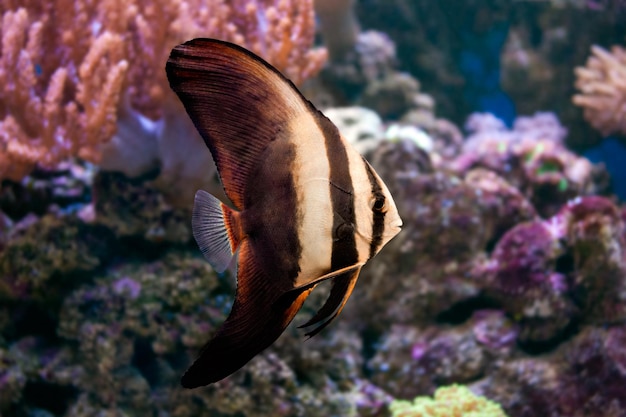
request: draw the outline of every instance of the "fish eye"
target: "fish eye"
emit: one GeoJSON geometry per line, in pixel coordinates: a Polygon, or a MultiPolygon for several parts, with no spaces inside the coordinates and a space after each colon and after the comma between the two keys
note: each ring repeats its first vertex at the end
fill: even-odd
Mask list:
{"type": "Polygon", "coordinates": [[[380,194],[375,196],[375,199],[372,207],[374,211],[380,212],[384,209],[385,205],[385,199],[384,195],[380,194]]]}

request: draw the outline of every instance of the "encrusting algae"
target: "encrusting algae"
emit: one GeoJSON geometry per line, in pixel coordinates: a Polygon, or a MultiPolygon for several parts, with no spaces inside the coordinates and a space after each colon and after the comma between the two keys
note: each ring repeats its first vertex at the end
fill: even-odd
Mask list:
{"type": "Polygon", "coordinates": [[[395,400],[390,405],[390,410],[392,413],[392,417],[507,417],[500,405],[480,396],[474,394],[467,387],[458,385],[437,388],[433,397],[417,397],[412,402],[403,400],[395,400]]]}

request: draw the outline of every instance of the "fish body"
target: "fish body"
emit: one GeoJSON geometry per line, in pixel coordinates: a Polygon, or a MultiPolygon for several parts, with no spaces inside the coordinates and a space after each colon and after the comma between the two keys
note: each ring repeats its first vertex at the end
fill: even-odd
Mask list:
{"type": "Polygon", "coordinates": [[[236,371],[277,339],[294,317],[313,288],[322,281],[331,280],[332,286],[328,301],[303,327],[318,325],[306,334],[314,336],[338,315],[352,292],[362,266],[399,232],[402,223],[389,190],[367,161],[341,135],[335,125],[305,99],[293,84],[263,59],[234,44],[212,39],[195,39],[173,48],[165,69],[171,86],[178,95],[213,156],[230,206],[201,189],[196,195],[192,219],[193,234],[203,254],[217,271],[224,271],[236,258],[237,274],[237,291],[230,315],[204,347],[181,381],[184,387],[192,388],[216,382],[236,371]]]}

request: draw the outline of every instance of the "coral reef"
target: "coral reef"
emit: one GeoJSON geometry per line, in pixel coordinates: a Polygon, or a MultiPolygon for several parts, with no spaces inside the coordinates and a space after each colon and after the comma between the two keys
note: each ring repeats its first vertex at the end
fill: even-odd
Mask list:
{"type": "Polygon", "coordinates": [[[155,261],[120,266],[71,291],[58,311],[47,311],[57,317],[56,337],[46,342],[41,335],[25,337],[11,342],[9,350],[0,349],[4,364],[0,371],[1,411],[12,414],[34,400],[27,395],[32,386],[57,390],[57,396],[43,407],[59,414],[69,413],[143,415],[158,411],[182,415],[237,415],[242,412],[251,416],[278,415],[292,416],[359,415],[377,415],[390,400],[389,396],[363,378],[360,363],[361,343],[354,333],[348,329],[316,339],[308,349],[300,349],[301,337],[294,331],[288,332],[273,348],[256,358],[244,369],[226,380],[204,389],[189,391],[178,388],[180,374],[210,334],[226,317],[234,288],[230,277],[218,278],[201,256],[169,250],[155,261]]]}
{"type": "Polygon", "coordinates": [[[321,89],[328,91],[329,103],[317,103],[323,106],[324,104],[333,106],[354,104],[364,92],[368,85],[395,72],[396,51],[394,42],[384,33],[368,30],[359,33],[351,49],[345,51],[339,56],[330,61],[320,72],[320,79],[313,90],[313,98],[316,102],[316,95],[321,94],[314,91],[321,89]]]}
{"type": "Polygon", "coordinates": [[[326,58],[325,49],[311,49],[315,30],[312,0],[302,1],[282,0],[276,3],[265,0],[209,1],[136,1],[121,3],[113,0],[97,3],[82,1],[55,0],[47,2],[26,2],[18,8],[9,0],[2,3],[2,48],[0,52],[0,81],[4,86],[0,101],[0,179],[20,180],[37,165],[49,168],[70,156],[78,156],[101,165],[105,169],[120,170],[131,176],[138,176],[160,164],[163,169],[162,184],[180,186],[186,206],[197,188],[212,179],[210,157],[181,107],[169,90],[163,67],[172,46],[196,36],[215,37],[241,44],[264,57],[295,82],[301,83],[319,71],[326,58]],[[172,167],[192,166],[181,173],[172,167]],[[193,163],[185,159],[189,155],[199,155],[193,163]],[[149,119],[162,121],[166,126],[156,125],[149,119]],[[187,184],[195,190],[183,192],[187,184]]]}
{"type": "Polygon", "coordinates": [[[340,60],[331,61],[322,71],[316,84],[305,87],[305,93],[311,93],[312,99],[318,106],[326,111],[338,106],[350,106],[355,105],[372,110],[385,122],[393,121],[405,125],[417,126],[437,138],[442,137],[458,146],[462,140],[462,135],[455,125],[444,119],[435,116],[435,103],[432,97],[424,92],[420,82],[411,74],[397,70],[395,64],[397,59],[395,44],[383,33],[372,31],[364,31],[359,34],[352,50],[344,54],[340,60]]]}
{"type": "Polygon", "coordinates": [[[553,110],[569,129],[568,144],[579,149],[592,145],[600,140],[600,136],[581,118],[582,111],[568,99],[575,94],[573,68],[583,64],[593,43],[605,47],[622,42],[626,28],[625,24],[626,8],[621,0],[575,1],[531,1],[473,0],[461,4],[453,0],[434,2],[423,0],[371,0],[357,3],[356,13],[364,30],[377,30],[387,34],[396,45],[398,68],[411,74],[418,79],[437,104],[439,116],[459,124],[473,111],[494,112],[509,124],[516,114],[529,114],[541,110],[553,110]]]}
{"type": "Polygon", "coordinates": [[[624,249],[624,224],[618,208],[609,200],[599,197],[586,197],[572,200],[550,221],[550,225],[558,225],[553,229],[558,235],[559,225],[564,226],[563,235],[571,252],[572,267],[575,273],[571,282],[576,303],[583,309],[585,320],[590,322],[611,323],[623,322],[626,318],[626,283],[624,249]]]}
{"type": "Polygon", "coordinates": [[[560,335],[576,316],[577,311],[573,302],[568,296],[567,277],[556,268],[557,260],[564,253],[559,241],[560,236],[555,236],[546,224],[538,220],[519,224],[510,230],[499,240],[494,249],[489,263],[485,269],[486,290],[490,296],[502,303],[506,311],[514,317],[520,326],[520,333],[517,339],[521,342],[546,342],[560,335]]]}
{"type": "MultiPolygon", "coordinates": [[[[166,230],[175,218],[156,190],[114,173],[98,173],[94,182],[94,216],[86,218],[83,210],[62,215],[51,213],[39,218],[33,215],[8,226],[9,239],[0,254],[0,413],[11,415],[37,411],[49,416],[77,414],[144,415],[159,411],[179,415],[251,415],[319,416],[334,415],[357,416],[380,415],[392,398],[363,376],[362,341],[355,331],[347,328],[314,339],[302,350],[302,335],[293,327],[269,350],[231,378],[202,390],[186,391],[177,386],[180,376],[198,350],[227,315],[234,291],[234,281],[230,275],[217,276],[197,250],[189,251],[187,225],[181,239],[167,233],[159,239],[146,231],[156,228],[166,230]]],[[[313,299],[317,304],[305,307],[296,321],[301,323],[321,305],[327,292],[319,291],[313,299]]]]}
{"type": "Polygon", "coordinates": [[[556,213],[563,204],[576,196],[602,193],[606,191],[607,182],[602,180],[602,168],[593,166],[588,160],[577,155],[566,148],[564,143],[567,132],[552,113],[538,113],[530,117],[521,116],[516,119],[512,129],[508,129],[490,114],[473,114],[468,120],[466,127],[471,134],[463,144],[464,151],[452,162],[451,168],[459,174],[476,167],[484,167],[497,173],[522,192],[542,216],[548,217],[556,213]]]}
{"type": "MultiPolygon", "coordinates": [[[[521,118],[510,131],[497,119],[474,116],[467,125],[473,132],[462,146],[444,146],[433,136],[429,148],[398,130],[384,140],[382,129],[371,135],[376,146],[366,151],[394,194],[405,225],[403,232],[369,265],[337,324],[306,343],[294,324],[274,345],[232,376],[206,388],[188,391],[178,388],[179,377],[199,349],[228,313],[235,282],[229,274],[218,276],[191,245],[185,213],[172,208],[155,186],[114,173],[97,172],[88,193],[94,200],[76,210],[49,209],[40,219],[33,214],[6,224],[4,242],[0,249],[0,412],[9,415],[37,411],[49,415],[145,415],[157,412],[180,415],[386,416],[392,400],[433,394],[439,386],[460,383],[469,385],[474,392],[501,403],[509,416],[561,414],[590,417],[602,401],[616,417],[626,408],[621,400],[623,357],[618,349],[624,338],[626,279],[626,234],[624,210],[607,197],[584,195],[569,199],[531,192],[544,179],[521,169],[547,151],[566,160],[549,172],[575,181],[568,169],[583,164],[579,193],[597,191],[591,166],[563,150],[564,130],[553,117],[521,118]],[[532,144],[535,150],[516,154],[521,149],[532,144]],[[519,170],[504,169],[518,160],[519,170]],[[565,403],[575,397],[578,409],[565,403]]],[[[296,326],[314,313],[328,294],[328,285],[320,286],[295,319],[296,326]]],[[[359,111],[344,116],[350,126],[360,126],[364,115],[359,111]]]]}
{"type": "Polygon", "coordinates": [[[593,146],[601,140],[601,136],[581,117],[583,112],[567,98],[577,93],[575,87],[577,76],[572,69],[583,65],[593,44],[609,46],[623,40],[625,9],[622,2],[610,1],[517,2],[521,17],[512,25],[502,56],[502,86],[515,102],[518,112],[525,114],[542,109],[549,109],[555,112],[567,127],[570,132],[567,139],[568,145],[578,150],[593,146]],[[578,30],[583,26],[587,30],[578,30]]]}
{"type": "Polygon", "coordinates": [[[14,220],[19,220],[30,212],[41,216],[47,211],[53,209],[62,212],[69,212],[77,210],[91,201],[91,187],[95,170],[92,165],[70,160],[58,164],[54,169],[47,169],[37,168],[19,182],[6,181],[0,189],[0,205],[5,214],[14,220]]]}
{"type": "Polygon", "coordinates": [[[129,265],[76,290],[65,299],[59,314],[58,335],[64,339],[76,341],[77,346],[76,359],[83,364],[83,377],[72,383],[82,387],[92,400],[104,405],[119,397],[118,392],[128,390],[129,379],[137,381],[130,386],[140,384],[135,388],[143,392],[143,398],[133,399],[135,394],[126,396],[126,401],[131,400],[138,402],[131,407],[148,407],[147,401],[151,378],[158,378],[160,373],[175,379],[176,375],[166,357],[182,347],[199,348],[205,341],[206,334],[214,330],[216,325],[225,319],[229,298],[221,295],[224,291],[210,267],[198,257],[168,253],[157,261],[140,268],[129,265]]]}
{"type": "Polygon", "coordinates": [[[624,414],[624,388],[623,347],[617,344],[622,343],[625,332],[624,325],[607,328],[584,328],[574,339],[551,354],[535,357],[520,358],[498,363],[492,373],[487,378],[472,385],[475,390],[500,403],[511,416],[523,415],[527,416],[564,415],[577,417],[598,415],[599,411],[604,416],[616,417],[624,414]]]}
{"type": "Polygon", "coordinates": [[[79,284],[81,273],[94,270],[106,261],[113,237],[109,229],[98,225],[87,225],[74,216],[59,218],[53,214],[49,214],[39,219],[34,216],[25,218],[11,230],[8,242],[0,254],[0,299],[18,300],[43,299],[50,300],[56,297],[63,298],[65,292],[54,293],[64,287],[71,287],[79,284]]]}
{"type": "Polygon", "coordinates": [[[615,132],[626,136],[626,49],[615,45],[610,52],[599,46],[593,45],[592,54],[587,61],[586,66],[576,68],[576,87],[580,90],[580,94],[574,95],[573,100],[574,104],[583,107],[586,120],[588,121],[605,136],[615,132]]]}
{"type": "MultiPolygon", "coordinates": [[[[541,134],[522,129],[522,122],[512,130],[500,130],[501,139],[486,147],[485,160],[500,155],[503,159],[493,164],[469,164],[462,170],[433,169],[424,159],[428,154],[416,152],[408,144],[384,142],[375,152],[373,163],[387,162],[376,166],[396,196],[405,225],[403,232],[362,276],[370,285],[355,288],[354,301],[344,313],[366,330],[373,347],[373,355],[367,364],[372,373],[372,381],[395,397],[406,398],[433,392],[439,386],[454,383],[472,384],[478,391],[501,403],[509,415],[552,415],[594,415],[600,401],[610,402],[613,415],[625,412],[617,391],[606,392],[596,403],[597,387],[590,381],[589,392],[580,393],[581,409],[568,408],[567,401],[552,401],[557,394],[585,385],[582,374],[571,370],[572,355],[579,355],[587,331],[594,332],[598,344],[607,344],[606,325],[616,341],[626,319],[623,309],[626,279],[626,249],[621,211],[611,199],[592,195],[561,200],[540,217],[542,205],[550,195],[534,198],[512,182],[520,173],[502,169],[505,163],[516,166],[508,148],[532,139],[545,146],[563,141],[563,131],[550,122],[541,134]],[[505,368],[510,382],[500,392],[495,379],[505,368]],[[553,387],[541,393],[531,387],[542,378],[552,378],[540,386],[553,387]]],[[[592,380],[612,384],[619,367],[612,359],[601,368],[587,369],[592,380]]],[[[483,145],[470,137],[462,154],[450,161],[452,168],[483,145]]],[[[481,123],[495,131],[504,127],[495,119],[486,119],[481,123]]],[[[571,154],[570,168],[577,157],[571,154]]],[[[480,120],[474,119],[471,124],[475,127],[480,120]]]]}
{"type": "Polygon", "coordinates": [[[155,184],[147,184],[141,181],[131,181],[121,173],[111,173],[99,172],[94,179],[92,190],[93,196],[93,203],[81,213],[84,219],[95,223],[104,225],[119,237],[134,237],[141,236],[147,241],[158,243],[174,243],[185,244],[191,240],[190,214],[188,210],[176,208],[167,203],[165,194],[159,192],[155,184]]]}
{"type": "Polygon", "coordinates": [[[375,149],[383,138],[384,134],[384,130],[382,121],[379,115],[375,112],[369,109],[362,107],[348,107],[344,108],[328,108],[323,111],[324,115],[330,119],[339,129],[343,136],[362,154],[366,154],[375,149]]]}
{"type": "Polygon", "coordinates": [[[433,95],[441,115],[458,123],[476,106],[476,102],[483,92],[498,89],[499,64],[497,58],[490,58],[506,33],[509,11],[512,7],[510,2],[485,0],[460,3],[452,1],[434,2],[422,1],[373,1],[360,3],[356,10],[363,27],[383,31],[397,44],[399,67],[408,72],[420,80],[427,93],[433,95]]]}
{"type": "Polygon", "coordinates": [[[467,383],[479,378],[486,369],[490,356],[480,343],[469,324],[457,329],[420,328],[413,326],[403,326],[395,325],[387,332],[377,353],[367,364],[373,372],[372,381],[385,389],[393,395],[401,398],[411,398],[421,393],[432,392],[438,386],[454,383],[467,383]]]}
{"type": "Polygon", "coordinates": [[[453,417],[457,416],[472,417],[507,417],[499,405],[474,394],[467,387],[455,385],[438,388],[434,395],[434,398],[424,397],[417,397],[412,402],[400,400],[394,402],[389,406],[393,417],[453,417]]]}

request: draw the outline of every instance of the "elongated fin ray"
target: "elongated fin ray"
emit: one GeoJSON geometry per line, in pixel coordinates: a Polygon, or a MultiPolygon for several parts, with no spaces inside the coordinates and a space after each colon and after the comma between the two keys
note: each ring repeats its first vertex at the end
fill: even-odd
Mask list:
{"type": "Polygon", "coordinates": [[[239,225],[239,214],[228,207],[215,197],[203,190],[199,190],[196,194],[192,217],[192,231],[197,244],[207,260],[217,272],[223,272],[231,262],[241,238],[241,233],[239,225]]]}
{"type": "Polygon", "coordinates": [[[220,380],[233,373],[270,345],[279,337],[301,307],[303,302],[312,290],[313,286],[287,292],[281,291],[270,277],[261,267],[249,241],[245,238],[239,247],[238,283],[235,301],[229,316],[213,337],[202,349],[199,356],[183,376],[181,380],[182,387],[193,388],[206,385],[220,380]]]}
{"type": "Polygon", "coordinates": [[[335,312],[337,308],[343,300],[348,286],[352,276],[353,272],[350,271],[332,279],[332,285],[330,293],[324,305],[319,309],[315,315],[311,317],[308,321],[298,326],[298,328],[305,328],[316,324],[328,318],[331,314],[335,312]]]}
{"type": "Polygon", "coordinates": [[[244,193],[249,180],[262,160],[264,151],[271,142],[288,134],[287,128],[289,120],[304,113],[320,114],[301,94],[292,83],[264,60],[237,45],[213,39],[195,39],[177,46],[173,49],[166,65],[166,71],[171,88],[176,92],[212,154],[218,169],[226,194],[236,208],[241,211],[245,208],[244,193]]]}
{"type": "Polygon", "coordinates": [[[364,263],[356,263],[358,264],[351,265],[347,267],[336,270],[321,276],[315,279],[311,280],[302,286],[296,287],[292,290],[295,291],[300,290],[304,288],[308,288],[312,286],[316,286],[318,284],[327,280],[335,278],[340,276],[345,273],[361,269],[364,263]]]}
{"type": "Polygon", "coordinates": [[[327,326],[340,314],[351,294],[360,274],[361,266],[358,269],[346,272],[333,279],[333,285],[329,297],[325,303],[315,315],[305,323],[299,327],[308,327],[324,321],[321,325],[304,334],[312,338],[327,326]]]}

